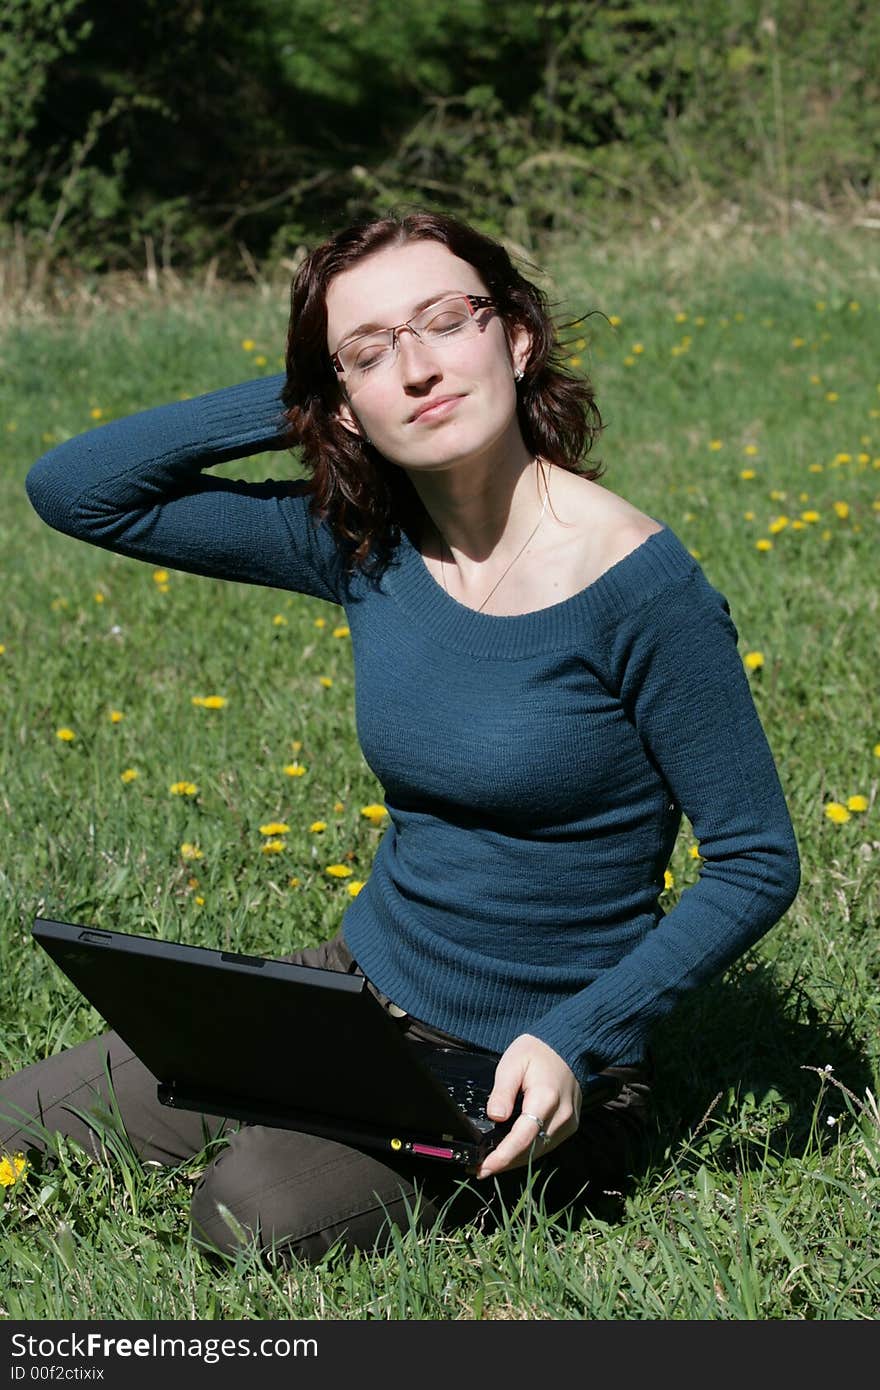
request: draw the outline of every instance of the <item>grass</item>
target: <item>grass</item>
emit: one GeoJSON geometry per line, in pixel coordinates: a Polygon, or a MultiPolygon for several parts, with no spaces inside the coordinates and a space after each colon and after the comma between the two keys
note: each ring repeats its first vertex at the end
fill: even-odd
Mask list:
{"type": "MultiPolygon", "coordinates": [[[[871,1319],[879,1303],[878,939],[880,716],[876,705],[877,541],[880,511],[880,293],[868,232],[797,227],[789,236],[713,226],[665,241],[559,248],[547,265],[550,295],[576,314],[598,307],[615,322],[592,316],[571,351],[592,374],[608,428],[599,447],[607,486],[673,527],[730,602],[744,657],[760,652],[749,676],[795,823],[802,859],[801,894],[778,926],[724,977],[697,993],[658,1031],[659,1113],[653,1158],[618,1201],[573,1223],[526,1200],[493,1231],[402,1233],[391,1252],[286,1269],[244,1247],[234,1260],[209,1261],[188,1238],[188,1196],[206,1155],[176,1170],[141,1169],[122,1136],[110,1126],[102,1164],[59,1140],[56,1164],[0,1190],[0,1312],[8,1318],[360,1318],[871,1319]]],[[[0,352],[0,540],[6,560],[0,638],[0,1059],[3,1074],[95,1034],[102,1023],[28,939],[34,913],[274,955],[329,937],[369,867],[384,827],[361,813],[383,796],[355,741],[351,654],[342,611],[310,598],[170,573],[164,582],[148,567],[56,535],[31,512],[22,485],[29,464],[51,444],[116,415],[281,368],[286,288],[266,283],[249,293],[217,287],[112,297],[60,318],[35,312],[5,321],[0,352]],[[261,825],[285,822],[282,850],[266,854],[261,825]],[[228,702],[215,710],[191,702],[214,693],[228,702]],[[192,797],[168,792],[181,779],[199,787],[192,797]]],[[[670,866],[666,911],[699,875],[693,834],[685,821],[670,866]]],[[[229,466],[232,475],[261,480],[289,463],[278,454],[229,466]]]]}

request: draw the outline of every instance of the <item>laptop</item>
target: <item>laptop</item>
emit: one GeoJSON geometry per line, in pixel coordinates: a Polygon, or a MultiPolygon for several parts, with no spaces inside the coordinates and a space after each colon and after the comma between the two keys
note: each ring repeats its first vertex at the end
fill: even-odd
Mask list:
{"type": "MultiPolygon", "coordinates": [[[[437,1046],[408,1036],[368,989],[362,976],[36,917],[31,934],[156,1078],[158,1101],[165,1105],[277,1128],[289,1128],[392,1154],[408,1154],[464,1167],[475,1166],[501,1141],[519,1115],[519,1103],[508,1120],[497,1124],[485,1115],[499,1053],[437,1046]]],[[[614,1078],[597,1074],[584,1087],[584,1107],[610,1097],[619,1089],[614,1078]]]]}

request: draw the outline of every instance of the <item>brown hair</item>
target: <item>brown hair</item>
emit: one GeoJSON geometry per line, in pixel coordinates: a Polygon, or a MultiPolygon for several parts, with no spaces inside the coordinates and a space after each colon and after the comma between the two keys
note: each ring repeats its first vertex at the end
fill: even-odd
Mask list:
{"type": "Polygon", "coordinates": [[[311,473],[312,513],[328,521],[336,536],[351,551],[349,568],[384,569],[400,540],[400,527],[414,527],[425,510],[404,469],[388,462],[372,444],[353,435],[332,417],[344,398],[328,352],[326,295],[331,279],[379,249],[421,239],[436,240],[477,269],[506,327],[523,324],[531,336],[531,348],[517,392],[517,413],[523,439],[530,452],[591,480],[602,476],[602,467],[581,470],[576,464],[588,452],[603,427],[590,382],[563,366],[564,351],[543,293],[518,272],[504,246],[473,227],[450,216],[428,211],[364,221],[340,232],[313,250],[299,268],[293,282],[286,356],[286,382],[281,395],[290,425],[289,445],[302,447],[302,462],[311,473]]]}

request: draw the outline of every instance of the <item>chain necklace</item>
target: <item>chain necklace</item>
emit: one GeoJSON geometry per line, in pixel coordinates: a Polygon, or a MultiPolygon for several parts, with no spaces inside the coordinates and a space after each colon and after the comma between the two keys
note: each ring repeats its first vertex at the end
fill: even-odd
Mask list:
{"type": "MultiPolygon", "coordinates": [[[[534,537],[544,517],[549,499],[549,486],[541,468],[542,476],[544,481],[545,495],[542,509],[535,527],[484,599],[476,611],[481,612],[512,567],[534,537]]],[[[443,544],[449,553],[454,564],[454,557],[439,527],[434,523],[443,544]]],[[[445,567],[442,552],[441,553],[441,572],[445,591],[449,594],[448,587],[445,576],[445,567]]],[[[540,468],[537,457],[534,461],[540,468]]]]}

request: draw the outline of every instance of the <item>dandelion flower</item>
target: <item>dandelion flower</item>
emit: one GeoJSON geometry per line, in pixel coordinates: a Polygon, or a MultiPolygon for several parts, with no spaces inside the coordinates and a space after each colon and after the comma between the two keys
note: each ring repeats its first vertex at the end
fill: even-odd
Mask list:
{"type": "Polygon", "coordinates": [[[327,827],[327,823],[319,820],[310,824],[309,828],[310,832],[317,833],[323,832],[327,827]]]}
{"type": "Polygon", "coordinates": [[[261,852],[265,854],[281,853],[286,847],[286,843],[283,839],[275,838],[265,841],[261,847],[261,852]]]}
{"type": "Polygon", "coordinates": [[[95,592],[93,596],[95,602],[100,604],[105,602],[105,595],[100,592],[95,592]]]}
{"type": "Polygon", "coordinates": [[[833,822],[839,824],[844,823],[850,819],[850,812],[846,807],[839,803],[833,801],[826,804],[824,808],[824,812],[827,818],[833,822]]]}
{"type": "Polygon", "coordinates": [[[674,319],[675,323],[682,323],[686,322],[688,317],[687,313],[680,311],[675,314],[674,319]]]}
{"type": "Polygon", "coordinates": [[[754,444],[749,444],[744,447],[743,452],[747,455],[752,456],[757,455],[758,451],[758,447],[754,444]]]}
{"type": "Polygon", "coordinates": [[[673,875],[668,869],[664,871],[664,890],[670,889],[674,886],[675,880],[673,875]]]}
{"type": "Polygon", "coordinates": [[[849,515],[850,507],[845,501],[837,501],[833,504],[836,515],[841,519],[846,519],[849,515]]]}
{"type": "Polygon", "coordinates": [[[102,408],[98,407],[95,407],[90,410],[90,417],[93,419],[98,420],[102,418],[104,413],[102,408]]]}
{"type": "Polygon", "coordinates": [[[753,480],[756,476],[755,470],[751,469],[743,469],[740,473],[740,478],[744,480],[753,480]]]}
{"type": "Polygon", "coordinates": [[[327,688],[331,688],[333,684],[332,678],[325,676],[319,677],[319,682],[323,687],[327,688]]]}
{"type": "Polygon", "coordinates": [[[203,852],[195,843],[185,842],[180,847],[181,857],[186,861],[192,861],[200,859],[204,857],[203,852]]]}
{"type": "Polygon", "coordinates": [[[868,799],[863,795],[853,795],[848,798],[846,805],[849,810],[855,812],[865,812],[868,808],[868,799]]]}
{"type": "Polygon", "coordinates": [[[638,343],[633,344],[631,350],[632,354],[640,355],[644,353],[644,345],[640,342],[636,342],[638,343]]]}
{"type": "Polygon", "coordinates": [[[57,729],[56,733],[56,737],[63,742],[71,742],[76,739],[76,734],[72,729],[65,727],[57,729]]]}
{"type": "Polygon", "coordinates": [[[297,877],[293,877],[288,880],[288,887],[299,887],[301,880],[297,877]]]}
{"type": "Polygon", "coordinates": [[[616,315],[611,315],[608,320],[611,327],[615,328],[620,326],[622,320],[620,316],[616,315]]]}
{"type": "Polygon", "coordinates": [[[205,697],[192,697],[192,704],[200,706],[209,709],[221,709],[225,707],[228,702],[226,698],[218,695],[213,695],[205,697]]]}
{"type": "Polygon", "coordinates": [[[111,709],[109,713],[109,719],[111,723],[116,724],[120,723],[124,717],[124,713],[118,710],[111,709]]]}
{"type": "Polygon", "coordinates": [[[361,808],[360,814],[374,823],[379,823],[388,813],[387,808],[381,804],[370,804],[361,808]]]}
{"type": "Polygon", "coordinates": [[[579,355],[575,355],[568,358],[568,363],[571,367],[575,368],[579,367],[582,363],[582,359],[579,355]]]}
{"type": "Polygon", "coordinates": [[[267,365],[268,359],[263,355],[257,355],[254,359],[254,364],[261,367],[267,365]]]}
{"type": "Polygon", "coordinates": [[[120,775],[121,780],[125,783],[129,783],[137,778],[139,774],[138,771],[132,768],[127,768],[120,775]]]}
{"type": "Polygon", "coordinates": [[[333,809],[335,813],[340,813],[345,810],[345,806],[343,802],[339,801],[334,803],[333,809]]]}
{"type": "Polygon", "coordinates": [[[773,542],[768,538],[759,538],[755,543],[756,547],[759,551],[766,552],[773,548],[773,542]]]}
{"type": "Polygon", "coordinates": [[[346,878],[352,876],[354,871],[349,866],[342,864],[333,864],[326,867],[325,871],[328,875],[339,878],[346,878]]]}
{"type": "Polygon", "coordinates": [[[249,352],[254,351],[256,344],[254,340],[249,338],[246,338],[241,341],[241,346],[244,351],[249,352]]]}
{"type": "Polygon", "coordinates": [[[167,570],[161,569],[153,572],[152,579],[158,585],[166,584],[170,578],[167,570]]]}
{"type": "Polygon", "coordinates": [[[284,765],[283,771],[288,775],[294,777],[300,777],[306,774],[306,767],[297,762],[284,765]]]}
{"type": "Polygon", "coordinates": [[[814,523],[820,521],[820,513],[815,510],[807,510],[801,513],[801,520],[807,523],[814,523]]]}
{"type": "Polygon", "coordinates": [[[839,399],[839,393],[832,391],[828,391],[825,395],[826,400],[831,403],[837,402],[839,399]]]}
{"type": "Polygon", "coordinates": [[[24,1154],[19,1152],[14,1154],[11,1158],[6,1157],[0,1160],[0,1186],[6,1188],[14,1185],[27,1169],[27,1163],[24,1154]]]}
{"type": "Polygon", "coordinates": [[[333,629],[333,638],[344,638],[350,636],[350,629],[347,624],[342,624],[333,629]]]}
{"type": "Polygon", "coordinates": [[[269,822],[259,827],[260,833],[269,836],[275,836],[288,833],[290,829],[289,825],[283,822],[269,822]]]}
{"type": "Polygon", "coordinates": [[[690,847],[689,852],[690,857],[694,859],[698,859],[701,857],[698,845],[695,844],[690,847]]]}
{"type": "Polygon", "coordinates": [[[876,743],[873,748],[873,752],[874,756],[880,758],[880,743],[876,743]]]}
{"type": "Polygon", "coordinates": [[[189,796],[197,795],[198,790],[197,785],[191,782],[185,781],[179,781],[170,785],[169,792],[174,795],[189,796]]]}
{"type": "Polygon", "coordinates": [[[347,885],[347,891],[352,897],[356,897],[363,887],[365,886],[364,881],[358,880],[352,880],[352,882],[347,885]]]}
{"type": "Polygon", "coordinates": [[[723,446],[723,442],[719,439],[713,439],[709,441],[709,446],[710,450],[716,451],[720,450],[723,446]]]}
{"type": "Polygon", "coordinates": [[[759,651],[754,651],[746,654],[743,661],[749,670],[755,670],[764,666],[764,655],[759,651]]]}
{"type": "Polygon", "coordinates": [[[197,906],[202,906],[205,902],[205,898],[199,895],[194,897],[194,901],[197,906]]]}
{"type": "Polygon", "coordinates": [[[280,626],[287,625],[287,619],[281,614],[275,614],[272,620],[274,626],[280,626]]]}
{"type": "Polygon", "coordinates": [[[323,629],[327,624],[326,618],[322,617],[317,617],[314,621],[314,626],[319,629],[323,629]]]}
{"type": "Polygon", "coordinates": [[[0,655],[4,654],[6,650],[6,648],[4,644],[0,643],[0,655]]]}

